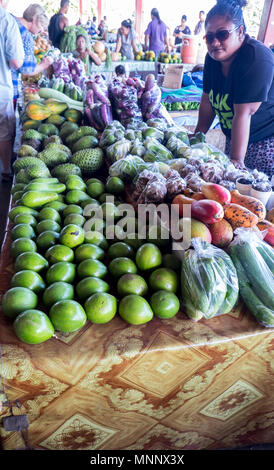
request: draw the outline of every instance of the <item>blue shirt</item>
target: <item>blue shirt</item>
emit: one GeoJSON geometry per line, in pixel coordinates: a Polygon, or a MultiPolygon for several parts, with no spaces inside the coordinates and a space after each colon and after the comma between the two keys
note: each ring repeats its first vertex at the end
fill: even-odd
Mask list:
{"type": "Polygon", "coordinates": [[[12,79],[14,91],[14,99],[18,99],[18,80],[19,74],[27,74],[32,73],[35,69],[37,62],[34,53],[34,42],[32,34],[26,28],[18,19],[14,17],[18,25],[23,44],[24,52],[24,61],[22,67],[16,71],[12,71],[12,79]]]}
{"type": "Polygon", "coordinates": [[[24,50],[20,34],[17,23],[13,17],[0,6],[0,29],[1,33],[0,38],[0,103],[3,104],[8,103],[13,98],[13,88],[11,72],[9,65],[9,60],[23,60],[24,56],[24,50]]]}

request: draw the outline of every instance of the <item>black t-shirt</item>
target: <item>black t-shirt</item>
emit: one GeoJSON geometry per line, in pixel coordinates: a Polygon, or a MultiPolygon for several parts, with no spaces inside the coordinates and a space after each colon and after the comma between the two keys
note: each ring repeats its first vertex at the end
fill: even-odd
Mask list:
{"type": "Polygon", "coordinates": [[[231,66],[227,78],[223,75],[220,62],[214,60],[207,54],[205,62],[203,78],[203,91],[208,94],[210,102],[214,111],[219,118],[220,124],[223,132],[227,137],[231,138],[232,119],[234,114],[233,108],[233,104],[237,104],[257,102],[262,102],[256,113],[251,117],[250,134],[249,143],[255,142],[274,135],[274,53],[262,43],[256,40],[251,38],[247,35],[245,40],[238,52],[231,66]]]}
{"type": "Polygon", "coordinates": [[[49,37],[50,41],[51,40],[54,47],[60,48],[60,45],[62,37],[64,33],[64,31],[59,27],[61,16],[62,18],[64,14],[58,13],[52,16],[48,27],[49,37]]]}
{"type": "MultiPolygon", "coordinates": [[[[176,27],[174,31],[174,34],[179,34],[181,32],[186,35],[191,35],[191,32],[189,27],[187,25],[183,30],[181,25],[180,25],[176,27]]],[[[178,37],[176,37],[175,40],[175,45],[181,44],[182,42],[182,38],[178,37]]]]}

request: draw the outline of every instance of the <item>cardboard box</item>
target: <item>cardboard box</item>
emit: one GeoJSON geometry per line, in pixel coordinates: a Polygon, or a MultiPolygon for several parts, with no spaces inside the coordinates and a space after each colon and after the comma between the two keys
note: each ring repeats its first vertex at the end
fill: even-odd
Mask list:
{"type": "Polygon", "coordinates": [[[166,66],[163,85],[161,85],[165,88],[174,89],[179,89],[182,87],[183,71],[183,64],[167,64],[166,66]]]}

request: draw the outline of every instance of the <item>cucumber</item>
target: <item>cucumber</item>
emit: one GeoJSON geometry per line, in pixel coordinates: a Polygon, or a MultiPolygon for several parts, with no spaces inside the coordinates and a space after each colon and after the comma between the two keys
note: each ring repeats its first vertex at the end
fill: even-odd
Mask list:
{"type": "Polygon", "coordinates": [[[259,253],[262,257],[267,265],[271,271],[274,276],[274,257],[273,248],[270,247],[267,243],[263,242],[256,247],[259,253]]]}
{"type": "Polygon", "coordinates": [[[250,311],[255,317],[257,321],[261,324],[266,327],[274,327],[274,311],[265,306],[262,302],[257,296],[254,292],[252,287],[247,276],[243,267],[237,256],[237,254],[234,250],[235,246],[230,247],[230,251],[232,259],[237,271],[239,282],[240,294],[244,302],[250,311]]]}
{"type": "Polygon", "coordinates": [[[262,263],[258,262],[258,257],[256,257],[257,250],[252,248],[252,245],[248,243],[244,243],[243,245],[235,245],[236,251],[239,259],[245,271],[254,292],[259,298],[264,305],[274,311],[274,285],[273,276],[269,268],[266,263],[262,263]]]}
{"type": "Polygon", "coordinates": [[[208,285],[206,289],[207,294],[209,301],[210,306],[208,311],[204,313],[205,318],[209,319],[215,316],[219,312],[222,305],[225,299],[227,291],[227,285],[225,279],[223,275],[223,271],[225,268],[224,262],[220,259],[217,263],[217,259],[213,257],[210,263],[207,263],[205,268],[207,273],[208,279],[208,285]]]}
{"type": "Polygon", "coordinates": [[[196,309],[195,308],[189,299],[183,299],[183,305],[186,313],[188,317],[195,321],[198,321],[204,317],[204,313],[196,309]]]}
{"type": "Polygon", "coordinates": [[[198,310],[202,312],[207,312],[210,307],[209,300],[201,285],[201,280],[197,271],[196,265],[197,261],[197,256],[193,250],[188,250],[185,254],[184,258],[182,262],[181,279],[181,284],[182,296],[185,301],[190,301],[192,304],[195,310],[198,310]]]}
{"type": "Polygon", "coordinates": [[[64,192],[66,189],[66,188],[65,184],[61,183],[47,184],[49,183],[35,183],[31,182],[25,187],[25,191],[42,191],[40,192],[47,191],[53,191],[59,194],[60,193],[64,192]]]}
{"type": "Polygon", "coordinates": [[[220,267],[223,271],[223,275],[227,285],[227,292],[224,301],[219,310],[220,314],[224,314],[228,313],[232,310],[236,303],[238,299],[239,293],[239,285],[237,273],[236,269],[230,257],[224,251],[223,256],[224,254],[223,262],[224,260],[224,266],[220,264],[220,267]]]}
{"type": "Polygon", "coordinates": [[[73,100],[63,93],[51,88],[40,88],[39,91],[39,96],[42,98],[47,99],[51,98],[65,103],[71,108],[76,109],[82,112],[84,112],[84,110],[83,103],[79,102],[80,101],[73,100]]]}
{"type": "Polygon", "coordinates": [[[53,177],[39,177],[34,179],[30,182],[35,183],[43,183],[52,184],[59,183],[59,180],[57,178],[53,177]]]}

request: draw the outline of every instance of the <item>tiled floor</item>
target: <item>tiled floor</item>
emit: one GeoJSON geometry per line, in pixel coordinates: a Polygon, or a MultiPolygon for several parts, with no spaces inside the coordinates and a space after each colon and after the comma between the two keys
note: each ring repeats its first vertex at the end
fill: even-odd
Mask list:
{"type": "Polygon", "coordinates": [[[9,203],[10,195],[11,184],[7,183],[2,183],[1,179],[0,181],[0,246],[2,246],[3,237],[6,224],[8,208],[9,203]]]}

